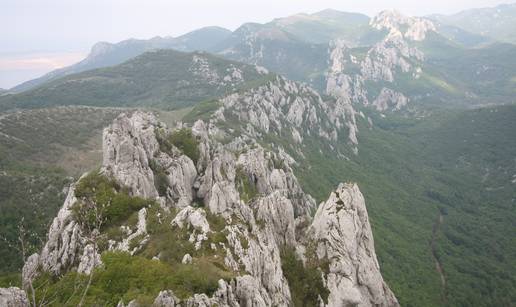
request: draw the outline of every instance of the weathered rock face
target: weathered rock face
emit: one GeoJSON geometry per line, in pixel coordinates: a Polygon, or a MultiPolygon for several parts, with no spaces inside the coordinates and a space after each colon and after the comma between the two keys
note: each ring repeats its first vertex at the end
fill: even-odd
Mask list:
{"type": "Polygon", "coordinates": [[[189,69],[192,73],[209,84],[219,86],[230,86],[234,87],[244,82],[244,73],[240,69],[233,65],[231,65],[224,70],[225,75],[220,75],[216,68],[212,67],[209,60],[201,53],[197,53],[199,54],[194,54],[191,67],[189,69]]]}
{"type": "MultiPolygon", "coordinates": [[[[338,40],[331,42],[329,48],[329,60],[330,64],[326,82],[326,92],[341,101],[352,106],[358,105],[371,106],[380,112],[399,111],[407,107],[411,99],[403,93],[404,88],[395,82],[402,76],[414,79],[419,79],[423,72],[422,68],[425,60],[423,52],[419,50],[414,42],[423,41],[428,33],[437,29],[429,20],[404,16],[395,11],[384,11],[371,20],[371,27],[380,30],[387,30],[385,37],[368,49],[365,54],[351,50],[344,41],[338,40]],[[373,93],[368,89],[370,83],[376,83],[383,90],[373,93]]],[[[350,135],[350,140],[354,143],[356,136],[350,135]]],[[[352,125],[350,130],[357,131],[356,126],[352,125]]]]}
{"type": "Polygon", "coordinates": [[[112,176],[120,183],[130,188],[133,194],[147,198],[154,198],[158,196],[154,183],[154,176],[149,164],[150,160],[159,149],[159,145],[155,137],[156,119],[148,114],[140,112],[136,112],[131,118],[124,116],[118,117],[111,126],[104,131],[103,138],[103,168],[107,174],[112,176]]]}
{"type": "MultiPolygon", "coordinates": [[[[217,112],[211,121],[215,124],[233,119],[246,123],[241,133],[253,139],[260,138],[267,134],[288,135],[292,140],[291,144],[302,144],[304,139],[310,137],[321,137],[331,142],[336,141],[340,135],[347,135],[350,142],[355,145],[358,141],[356,137],[357,127],[355,112],[348,97],[346,92],[340,91],[342,95],[337,96],[338,100],[325,101],[315,90],[308,86],[290,81],[278,76],[276,79],[264,85],[243,93],[230,95],[222,99],[223,106],[217,112]]],[[[331,79],[336,83],[342,84],[342,80],[331,79]]]]}
{"type": "Polygon", "coordinates": [[[11,287],[9,288],[0,288],[0,306],[7,307],[22,307],[29,306],[29,301],[25,292],[17,287],[11,287]]]}
{"type": "Polygon", "coordinates": [[[309,131],[320,127],[322,112],[326,107],[321,97],[310,87],[293,82],[277,76],[275,80],[257,88],[242,94],[236,94],[230,95],[223,99],[223,107],[221,110],[225,117],[235,116],[242,121],[248,122],[253,128],[264,133],[274,132],[279,133],[292,126],[297,129],[305,133],[309,133],[309,131]]]}
{"type": "Polygon", "coordinates": [[[421,66],[415,66],[414,63],[419,63],[425,59],[423,53],[416,48],[410,46],[400,33],[389,33],[386,38],[372,47],[367,53],[363,59],[358,59],[351,54],[343,42],[334,42],[330,47],[330,60],[331,64],[327,79],[327,93],[333,96],[346,99],[355,104],[360,104],[368,106],[369,102],[365,85],[365,81],[394,83],[397,73],[411,74],[411,76],[417,79],[422,72],[421,66]]]}
{"type": "Polygon", "coordinates": [[[403,73],[408,73],[415,69],[411,63],[412,62],[418,62],[424,59],[423,53],[416,48],[410,46],[406,40],[397,32],[389,34],[384,40],[374,46],[368,52],[364,61],[360,63],[361,68],[361,73],[365,80],[393,82],[397,71],[401,71],[403,73]]]}
{"type": "Polygon", "coordinates": [[[379,95],[372,104],[378,111],[385,111],[391,109],[399,110],[405,106],[406,106],[409,101],[409,99],[402,94],[387,88],[383,88],[379,95]]]}
{"type": "Polygon", "coordinates": [[[394,306],[398,304],[395,297],[383,280],[375,253],[373,238],[364,199],[357,185],[351,184],[341,184],[336,191],[331,194],[329,199],[320,206],[309,229],[310,239],[315,241],[317,245],[316,253],[319,259],[326,259],[330,260],[329,271],[325,277],[330,292],[328,306],[394,306]]]}
{"type": "Polygon", "coordinates": [[[43,270],[58,275],[71,266],[74,265],[81,255],[80,250],[85,241],[80,227],[76,221],[74,221],[72,214],[72,206],[77,200],[74,187],[71,187],[63,206],[58,213],[57,217],[53,221],[50,228],[47,241],[43,248],[39,257],[35,255],[31,256],[32,260],[24,268],[24,273],[28,276],[33,276],[37,264],[41,265],[43,270]]]}
{"type": "Polygon", "coordinates": [[[392,33],[397,32],[401,33],[405,38],[416,41],[421,41],[425,39],[428,31],[437,31],[435,25],[429,20],[421,18],[404,16],[400,12],[393,10],[387,10],[381,12],[371,20],[370,25],[374,28],[380,30],[388,29],[392,33]]]}
{"type": "MultiPolygon", "coordinates": [[[[167,127],[159,123],[152,114],[136,112],[130,116],[121,114],[104,133],[104,161],[102,172],[126,187],[132,196],[155,199],[163,210],[176,212],[168,225],[171,231],[187,231],[190,241],[196,249],[207,248],[221,253],[225,267],[237,275],[229,282],[220,279],[218,290],[210,296],[200,293],[185,300],[179,300],[170,289],[163,289],[153,302],[158,306],[285,306],[291,305],[291,290],[282,268],[281,248],[286,247],[299,248],[310,243],[317,245],[317,257],[331,260],[330,271],[324,275],[325,283],[330,291],[328,306],[339,306],[350,303],[366,306],[377,304],[385,306],[397,306],[396,299],[382,280],[374,251],[372,235],[363,198],[356,186],[343,185],[318,210],[312,223],[312,214],[316,208],[314,199],[303,192],[292,170],[293,159],[280,149],[276,152],[265,150],[246,132],[225,144],[218,141],[222,130],[215,126],[220,116],[207,123],[199,121],[192,126],[192,132],[198,143],[199,156],[196,164],[172,144],[164,151],[156,134],[170,132],[167,127]],[[210,214],[224,219],[224,243],[210,243],[209,239],[218,230],[211,227],[209,220],[210,214]],[[158,192],[155,181],[157,169],[165,171],[168,186],[158,192]]],[[[81,273],[90,274],[95,266],[101,265],[99,253],[82,235],[82,229],[74,220],[70,207],[77,201],[73,186],[65,203],[51,227],[48,240],[40,255],[32,255],[24,269],[24,277],[29,278],[37,274],[38,268],[58,275],[75,268],[81,273]]],[[[150,219],[157,220],[163,218],[149,208],[140,209],[134,226],[121,225],[122,238],[117,241],[110,240],[108,249],[126,251],[133,254],[145,246],[151,235],[147,230],[150,219]]],[[[253,102],[269,114],[276,108],[277,122],[272,121],[268,129],[283,129],[285,123],[316,126],[320,119],[310,114],[310,101],[297,100],[302,112],[281,108],[282,98],[275,98],[272,90],[264,101],[253,102]]],[[[249,116],[249,113],[232,105],[232,98],[223,105],[225,115],[249,116]]],[[[195,265],[195,255],[186,254],[181,256],[184,265],[195,265]]],[[[317,99],[318,106],[315,114],[328,105],[317,99]]],[[[131,301],[128,306],[136,306],[136,301],[131,301]]],[[[239,97],[238,101],[251,98],[239,97]]],[[[159,262],[159,253],[154,259],[159,262]]]]}

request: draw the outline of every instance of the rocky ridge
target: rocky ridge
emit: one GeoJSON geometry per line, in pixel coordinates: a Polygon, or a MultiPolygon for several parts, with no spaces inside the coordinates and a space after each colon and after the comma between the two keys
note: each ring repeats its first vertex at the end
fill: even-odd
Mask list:
{"type": "Polygon", "coordinates": [[[326,78],[326,93],[336,98],[340,104],[345,105],[348,109],[352,110],[359,106],[369,106],[381,112],[399,111],[407,107],[411,99],[397,88],[396,82],[399,76],[406,75],[415,80],[419,79],[423,73],[424,53],[415,46],[413,42],[419,42],[425,40],[427,33],[437,29],[429,20],[405,16],[395,11],[383,11],[370,21],[370,26],[378,30],[389,30],[384,38],[365,51],[358,52],[347,45],[346,41],[337,39],[331,42],[329,46],[329,67],[326,78]],[[372,88],[379,87],[379,92],[371,89],[370,83],[378,84],[372,88]]]}
{"type": "Polygon", "coordinates": [[[392,36],[392,34],[396,35],[401,34],[405,38],[415,41],[421,41],[425,39],[428,31],[437,31],[436,27],[431,20],[422,18],[406,16],[395,10],[385,10],[376,15],[370,22],[371,27],[380,30],[388,30],[392,36]]]}
{"type": "Polygon", "coordinates": [[[337,40],[331,43],[329,51],[330,57],[330,67],[327,77],[326,92],[334,97],[346,99],[355,104],[372,105],[379,111],[387,110],[386,106],[394,106],[394,109],[399,109],[401,100],[409,101],[403,94],[398,92],[391,96],[396,96],[394,100],[386,99],[386,93],[394,92],[393,89],[388,88],[389,84],[393,84],[398,74],[410,74],[412,78],[418,79],[422,72],[422,63],[424,59],[424,53],[410,44],[400,31],[391,31],[383,40],[376,44],[361,56],[354,55],[351,49],[342,41],[337,40]],[[366,90],[366,82],[373,82],[385,85],[372,103],[368,97],[372,94],[366,90]]]}
{"type": "MultiPolygon", "coordinates": [[[[288,306],[292,299],[292,293],[282,268],[282,248],[295,248],[300,259],[330,264],[319,268],[322,280],[329,293],[328,298],[319,296],[319,305],[338,306],[345,304],[396,306],[397,300],[382,279],[374,251],[374,245],[363,197],[356,185],[341,185],[319,209],[312,198],[303,192],[291,168],[292,158],[281,151],[273,152],[265,149],[252,138],[245,134],[226,143],[218,141],[221,130],[212,122],[207,123],[201,120],[194,123],[191,130],[198,143],[198,156],[193,159],[173,145],[169,147],[163,145],[162,134],[171,131],[150,114],[136,111],[133,115],[121,115],[104,132],[103,141],[104,160],[101,172],[127,188],[129,195],[153,199],[164,212],[176,212],[169,227],[170,231],[186,230],[196,251],[208,247],[220,254],[227,269],[238,273],[230,280],[220,280],[216,291],[210,295],[199,293],[181,301],[171,289],[165,289],[155,298],[155,306],[176,306],[181,303],[190,306],[288,306]],[[164,170],[168,178],[165,190],[156,184],[157,169],[164,170]],[[218,230],[210,221],[212,214],[225,220],[223,230],[218,230]],[[217,243],[209,240],[215,232],[221,232],[226,239],[217,243]]],[[[92,247],[72,210],[78,199],[72,187],[63,207],[51,226],[47,242],[40,255],[32,255],[24,268],[23,276],[26,281],[45,271],[58,276],[75,268],[84,274],[91,274],[93,267],[103,267],[99,255],[105,251],[92,247]]],[[[165,220],[151,206],[138,210],[137,224],[133,227],[122,225],[125,235],[117,240],[110,240],[108,250],[120,250],[135,254],[145,250],[151,237],[149,220],[165,220]]],[[[195,255],[184,255],[183,262],[190,263],[197,261],[195,255]]],[[[160,260],[160,252],[154,258],[160,260]]]]}

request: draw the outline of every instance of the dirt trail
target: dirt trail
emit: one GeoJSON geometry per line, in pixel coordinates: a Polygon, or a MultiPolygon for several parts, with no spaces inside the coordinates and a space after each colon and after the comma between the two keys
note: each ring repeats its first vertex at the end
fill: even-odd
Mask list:
{"type": "Polygon", "coordinates": [[[437,256],[436,250],[436,246],[437,236],[439,232],[444,221],[444,216],[440,212],[438,218],[433,227],[432,233],[431,246],[432,257],[433,257],[435,263],[436,269],[440,276],[441,280],[441,299],[444,306],[447,302],[446,287],[446,279],[442,265],[439,260],[437,256]]]}

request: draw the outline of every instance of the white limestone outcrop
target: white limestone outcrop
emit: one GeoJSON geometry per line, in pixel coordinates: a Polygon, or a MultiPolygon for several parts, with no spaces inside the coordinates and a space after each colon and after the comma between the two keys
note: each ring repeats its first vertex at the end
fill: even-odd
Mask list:
{"type": "Polygon", "coordinates": [[[388,110],[400,110],[409,103],[409,99],[402,94],[403,93],[396,92],[392,90],[387,88],[383,88],[378,96],[372,103],[372,104],[377,110],[382,112],[388,110]]]}
{"type": "Polygon", "coordinates": [[[327,306],[398,306],[396,298],[382,278],[374,247],[374,241],[365,204],[364,198],[356,184],[341,184],[336,191],[331,194],[328,200],[320,205],[309,229],[309,240],[314,240],[317,247],[316,251],[318,259],[326,259],[330,261],[329,272],[325,275],[327,286],[330,291],[327,306]]]}
{"type": "Polygon", "coordinates": [[[0,288],[0,306],[5,307],[24,307],[29,306],[29,301],[25,292],[17,287],[11,287],[9,288],[0,288]]]}
{"type": "Polygon", "coordinates": [[[392,33],[401,32],[405,38],[416,41],[421,41],[425,39],[428,32],[431,31],[437,32],[436,26],[430,20],[422,18],[406,16],[395,10],[386,10],[381,12],[372,19],[371,18],[370,25],[374,28],[380,30],[387,29],[392,33]]]}
{"type": "Polygon", "coordinates": [[[132,195],[141,196],[145,198],[154,198],[158,196],[154,183],[154,175],[149,163],[150,160],[160,148],[156,138],[155,131],[157,122],[155,117],[147,113],[140,112],[136,112],[130,117],[123,115],[117,117],[111,126],[105,129],[103,135],[103,169],[107,175],[113,176],[119,183],[130,188],[132,195]]]}

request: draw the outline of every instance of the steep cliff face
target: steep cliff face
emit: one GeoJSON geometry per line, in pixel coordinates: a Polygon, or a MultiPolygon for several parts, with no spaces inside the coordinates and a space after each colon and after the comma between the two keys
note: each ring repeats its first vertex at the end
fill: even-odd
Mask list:
{"type": "MultiPolygon", "coordinates": [[[[284,250],[289,249],[297,250],[297,257],[305,262],[321,264],[316,269],[327,292],[315,294],[321,306],[357,305],[362,306],[397,306],[397,301],[381,277],[364,200],[356,184],[341,185],[318,209],[313,198],[303,192],[291,168],[292,160],[285,152],[267,150],[246,134],[226,142],[220,142],[221,130],[212,122],[196,121],[191,128],[181,127],[170,129],[158,122],[151,113],[136,112],[131,115],[121,115],[104,131],[103,142],[104,162],[99,174],[113,180],[118,194],[125,193],[130,197],[153,200],[133,213],[135,221],[112,224],[111,231],[119,229],[120,235],[112,237],[104,226],[99,229],[108,236],[107,245],[92,241],[91,233],[77,214],[82,205],[88,202],[84,187],[91,174],[83,177],[70,191],[66,201],[50,228],[47,242],[40,255],[31,256],[24,269],[24,279],[26,284],[45,271],[58,277],[75,270],[84,275],[96,274],[108,268],[100,256],[107,252],[123,251],[135,257],[149,257],[166,264],[171,260],[166,255],[171,251],[151,248],[162,231],[173,235],[181,233],[184,239],[175,248],[181,248],[182,244],[191,244],[190,252],[180,255],[182,266],[195,266],[210,255],[219,261],[217,266],[232,277],[220,279],[215,291],[208,293],[193,293],[188,297],[179,298],[173,289],[163,289],[155,298],[154,305],[162,306],[289,306],[298,294],[286,272],[284,250]],[[191,140],[195,151],[186,146],[191,140]]],[[[129,305],[134,306],[139,301],[133,300],[129,305]]],[[[101,204],[101,198],[97,198],[97,206],[101,204]]],[[[108,223],[113,217],[105,216],[108,223]]],[[[91,190],[99,191],[100,186],[91,190]]]]}
{"type": "Polygon", "coordinates": [[[396,298],[382,278],[374,247],[374,242],[366,208],[364,198],[356,184],[341,184],[330,196],[328,200],[320,205],[308,231],[313,242],[316,246],[316,254],[319,259],[325,258],[329,259],[329,270],[326,276],[327,286],[330,290],[328,306],[392,306],[397,304],[396,298]]]}

